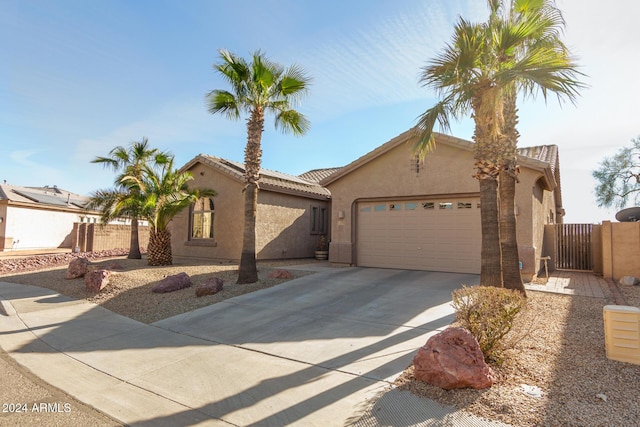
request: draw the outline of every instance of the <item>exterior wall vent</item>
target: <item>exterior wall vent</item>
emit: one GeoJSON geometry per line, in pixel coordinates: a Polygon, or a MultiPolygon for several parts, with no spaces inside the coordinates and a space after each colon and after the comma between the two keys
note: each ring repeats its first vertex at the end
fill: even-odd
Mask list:
{"type": "Polygon", "coordinates": [[[605,340],[606,354],[609,359],[640,365],[640,308],[629,306],[608,305],[603,308],[605,335],[605,340]]]}

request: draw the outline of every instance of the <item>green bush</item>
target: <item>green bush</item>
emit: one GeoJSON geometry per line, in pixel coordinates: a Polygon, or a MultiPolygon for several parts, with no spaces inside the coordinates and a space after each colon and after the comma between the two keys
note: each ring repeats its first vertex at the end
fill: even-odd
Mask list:
{"type": "Polygon", "coordinates": [[[511,329],[518,314],[524,307],[527,301],[519,291],[502,288],[478,286],[470,287],[464,287],[452,293],[453,304],[456,314],[456,320],[460,326],[469,330],[478,342],[486,362],[499,363],[502,359],[503,346],[501,344],[504,337],[511,329]]]}

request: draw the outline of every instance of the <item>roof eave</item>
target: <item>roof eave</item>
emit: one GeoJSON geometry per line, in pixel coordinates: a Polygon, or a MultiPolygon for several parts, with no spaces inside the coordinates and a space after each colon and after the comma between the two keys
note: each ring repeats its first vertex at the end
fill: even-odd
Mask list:
{"type": "Polygon", "coordinates": [[[269,191],[284,194],[313,199],[320,200],[329,200],[331,195],[324,195],[316,193],[299,191],[278,186],[266,183],[262,183],[258,180],[258,184],[261,190],[269,191]]]}

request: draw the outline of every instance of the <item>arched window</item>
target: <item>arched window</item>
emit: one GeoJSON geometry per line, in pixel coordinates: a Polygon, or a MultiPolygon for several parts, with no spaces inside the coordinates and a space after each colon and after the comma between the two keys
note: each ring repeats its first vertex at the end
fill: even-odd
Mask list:
{"type": "Polygon", "coordinates": [[[212,239],[214,236],[214,203],[213,198],[205,197],[197,200],[192,208],[191,225],[191,239],[212,239]]]}

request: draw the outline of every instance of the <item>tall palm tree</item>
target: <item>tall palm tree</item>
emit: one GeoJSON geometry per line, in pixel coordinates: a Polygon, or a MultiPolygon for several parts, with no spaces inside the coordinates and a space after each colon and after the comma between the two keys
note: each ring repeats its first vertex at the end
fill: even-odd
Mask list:
{"type": "Polygon", "coordinates": [[[198,198],[215,196],[216,192],[211,189],[190,189],[187,184],[193,177],[190,172],[181,172],[173,168],[174,156],[168,156],[167,162],[159,165],[146,165],[141,176],[129,176],[123,177],[123,181],[131,187],[137,189],[138,202],[141,207],[140,216],[149,222],[150,229],[149,242],[147,254],[148,264],[154,266],[172,264],[171,236],[168,226],[170,222],[178,213],[196,202],[198,198]]]}
{"type": "Polygon", "coordinates": [[[459,118],[470,112],[475,124],[473,138],[474,142],[475,176],[479,181],[481,209],[482,243],[481,252],[481,283],[486,286],[502,286],[500,246],[498,224],[497,179],[501,162],[498,137],[500,129],[500,113],[502,109],[499,81],[496,77],[498,70],[496,66],[496,59],[487,41],[490,35],[488,25],[469,22],[460,17],[455,26],[452,40],[439,55],[428,63],[422,70],[420,81],[424,86],[435,89],[441,100],[419,117],[417,126],[419,138],[414,150],[424,156],[435,144],[433,129],[437,122],[446,131],[450,131],[450,120],[459,118]]]}
{"type": "Polygon", "coordinates": [[[574,102],[582,85],[576,78],[579,74],[574,60],[560,38],[565,23],[561,13],[552,0],[514,0],[505,5],[504,0],[490,0],[489,4],[491,12],[489,20],[497,35],[497,56],[503,64],[509,64],[515,61],[522,61],[530,65],[522,68],[520,77],[504,92],[502,131],[504,162],[499,177],[500,221],[499,225],[502,257],[503,281],[504,287],[525,292],[521,275],[517,240],[515,206],[515,189],[518,175],[517,152],[518,131],[517,96],[519,91],[528,96],[534,96],[539,90],[545,99],[548,92],[556,93],[559,100],[566,98],[574,102]]]}
{"type": "Polygon", "coordinates": [[[294,105],[306,94],[311,81],[301,68],[295,65],[285,69],[280,65],[271,61],[260,51],[255,52],[250,63],[238,56],[226,50],[219,50],[221,61],[213,67],[231,85],[231,91],[223,90],[213,90],[207,95],[208,109],[211,114],[224,113],[229,119],[238,120],[243,112],[249,115],[247,122],[247,140],[244,159],[245,164],[244,215],[243,242],[237,284],[252,283],[258,281],[256,259],[256,218],[259,175],[262,155],[261,142],[264,123],[266,113],[273,113],[275,117],[275,126],[285,132],[290,132],[298,136],[305,134],[310,127],[310,123],[304,115],[293,109],[294,105]]]}
{"type": "MultiPolygon", "coordinates": [[[[491,14],[487,22],[478,24],[468,22],[460,18],[455,27],[452,42],[422,70],[421,83],[435,89],[442,98],[437,104],[420,116],[418,122],[419,138],[415,150],[424,155],[434,145],[433,128],[437,122],[446,130],[450,130],[450,120],[471,112],[475,125],[474,138],[475,144],[476,176],[480,181],[482,232],[482,254],[481,281],[482,285],[503,286],[503,257],[507,251],[512,255],[511,248],[516,247],[514,203],[516,160],[517,122],[516,97],[518,89],[530,96],[540,89],[545,97],[549,91],[575,98],[578,83],[575,79],[576,68],[566,49],[553,43],[558,41],[555,15],[546,13],[558,10],[550,7],[548,0],[513,0],[505,16],[499,14],[504,7],[503,0],[489,0],[491,14]],[[505,177],[504,190],[512,196],[502,204],[506,215],[511,212],[513,222],[505,221],[505,232],[513,239],[503,250],[501,246],[497,197],[498,179],[501,173],[514,179],[510,181],[505,177]]],[[[509,272],[513,272],[512,265],[517,263],[519,276],[519,261],[516,249],[515,258],[508,258],[509,272]]]]}
{"type": "Polygon", "coordinates": [[[102,210],[101,222],[106,223],[117,218],[127,217],[131,219],[130,247],[128,257],[130,259],[141,259],[139,239],[139,222],[141,207],[137,196],[138,188],[123,178],[130,176],[141,179],[145,166],[150,162],[157,165],[165,164],[168,159],[167,153],[149,147],[148,139],[144,136],[141,141],[133,141],[129,147],[118,146],[111,150],[108,157],[98,156],[90,162],[97,163],[118,173],[114,181],[115,189],[103,190],[98,190],[92,194],[87,208],[94,208],[102,210]]]}

